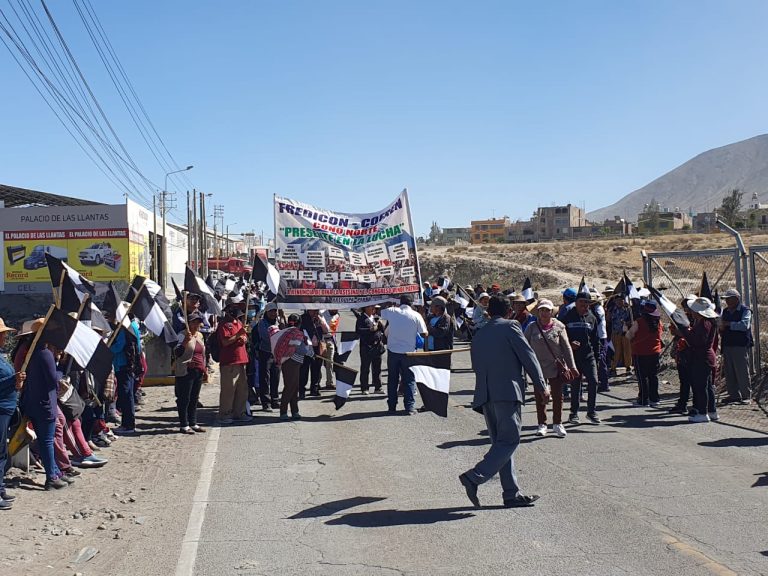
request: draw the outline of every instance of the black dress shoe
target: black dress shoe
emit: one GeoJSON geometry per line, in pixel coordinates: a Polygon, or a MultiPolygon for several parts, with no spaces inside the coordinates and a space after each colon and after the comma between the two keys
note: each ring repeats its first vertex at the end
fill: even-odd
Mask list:
{"type": "Polygon", "coordinates": [[[516,498],[508,500],[504,500],[504,508],[530,507],[541,497],[538,495],[523,495],[519,494],[516,498]]]}
{"type": "Polygon", "coordinates": [[[475,508],[480,508],[480,502],[477,494],[478,490],[477,484],[476,484],[464,473],[459,476],[459,481],[464,487],[466,491],[467,496],[475,508]]]}

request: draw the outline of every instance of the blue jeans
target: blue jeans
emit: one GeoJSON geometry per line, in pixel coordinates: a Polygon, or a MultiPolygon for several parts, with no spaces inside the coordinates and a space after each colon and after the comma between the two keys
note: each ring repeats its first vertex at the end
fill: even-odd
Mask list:
{"type": "Polygon", "coordinates": [[[499,474],[502,487],[504,500],[513,500],[519,495],[519,486],[514,465],[514,453],[519,445],[522,421],[521,412],[522,403],[511,401],[503,402],[489,402],[483,405],[483,411],[492,444],[485,456],[474,468],[465,474],[476,484],[481,484],[491,479],[495,474],[499,474]]]}
{"type": "Polygon", "coordinates": [[[415,377],[409,368],[408,357],[404,354],[388,351],[387,365],[388,371],[387,389],[388,397],[388,405],[390,410],[394,411],[398,403],[398,389],[401,378],[402,379],[404,390],[404,406],[407,411],[413,410],[415,405],[415,377]]]}
{"type": "Polygon", "coordinates": [[[127,370],[121,370],[115,374],[118,389],[117,408],[121,413],[122,428],[126,429],[135,429],[135,419],[134,376],[127,370]]]}
{"type": "Polygon", "coordinates": [[[9,428],[10,422],[12,418],[12,414],[0,414],[0,495],[5,494],[4,476],[7,464],[8,457],[7,444],[9,428]]]}
{"type": "Polygon", "coordinates": [[[62,474],[56,463],[54,453],[54,440],[56,420],[49,420],[43,417],[41,418],[31,418],[37,439],[38,450],[46,472],[46,476],[48,480],[59,478],[62,474]]]}

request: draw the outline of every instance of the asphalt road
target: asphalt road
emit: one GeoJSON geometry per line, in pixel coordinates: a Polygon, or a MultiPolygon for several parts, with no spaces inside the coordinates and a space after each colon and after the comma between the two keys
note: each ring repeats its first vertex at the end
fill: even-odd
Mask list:
{"type": "Polygon", "coordinates": [[[194,575],[257,575],[524,574],[651,575],[768,574],[768,538],[765,521],[768,510],[768,435],[724,423],[691,425],[660,410],[634,409],[615,395],[598,397],[604,424],[569,427],[568,438],[535,438],[535,409],[531,402],[525,408],[523,442],[517,454],[518,472],[524,491],[542,495],[535,508],[511,510],[501,508],[501,488],[496,478],[479,489],[483,509],[473,510],[456,478],[480,459],[489,444],[482,417],[469,409],[473,383],[466,352],[455,355],[454,366],[466,369],[452,375],[451,404],[447,420],[431,414],[387,416],[384,396],[362,396],[357,389],[343,410],[335,412],[328,391],[323,399],[301,402],[301,422],[280,422],[276,413],[257,417],[253,424],[222,428],[217,442],[211,445],[210,487],[197,494],[205,517],[199,533],[188,536],[184,554],[194,556],[194,575]]]}

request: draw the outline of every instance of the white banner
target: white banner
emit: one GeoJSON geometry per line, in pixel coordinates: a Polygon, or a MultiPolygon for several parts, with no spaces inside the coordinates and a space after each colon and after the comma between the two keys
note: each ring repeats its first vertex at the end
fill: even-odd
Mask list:
{"type": "Polygon", "coordinates": [[[282,303],[287,307],[351,309],[388,301],[398,301],[401,295],[409,294],[416,300],[420,299],[420,279],[414,232],[412,228],[407,192],[403,192],[383,210],[366,214],[350,214],[329,211],[293,200],[279,197],[275,197],[275,243],[276,265],[287,284],[286,296],[282,303]]]}

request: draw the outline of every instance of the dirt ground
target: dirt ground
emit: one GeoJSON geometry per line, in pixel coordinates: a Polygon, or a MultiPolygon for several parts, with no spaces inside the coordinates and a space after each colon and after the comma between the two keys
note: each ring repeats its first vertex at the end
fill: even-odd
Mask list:
{"type": "MultiPolygon", "coordinates": [[[[146,388],[145,403],[137,414],[137,427],[141,436],[121,438],[97,454],[109,458],[109,463],[101,469],[83,469],[73,485],[61,490],[43,491],[44,473],[28,474],[15,468],[10,471],[12,494],[17,496],[13,510],[0,512],[0,574],[38,576],[46,574],[75,574],[108,576],[117,574],[174,573],[179,552],[179,546],[186,529],[191,503],[200,470],[200,461],[208,434],[182,435],[178,433],[173,386],[146,388]]],[[[218,386],[215,382],[204,387],[201,400],[206,407],[200,411],[200,423],[205,425],[214,421],[214,407],[218,405],[218,386]]]]}
{"type": "MultiPolygon", "coordinates": [[[[648,237],[627,237],[622,239],[565,241],[524,244],[495,244],[467,246],[420,248],[422,276],[429,279],[446,274],[463,285],[481,282],[488,284],[497,282],[504,288],[520,289],[526,276],[530,277],[535,290],[546,296],[554,296],[567,286],[577,287],[583,274],[588,284],[601,290],[607,285],[615,286],[624,271],[639,285],[642,278],[642,252],[684,251],[735,247],[733,237],[723,233],[699,234],[686,233],[648,237]]],[[[768,234],[741,233],[746,246],[768,244],[768,234]]]]}

